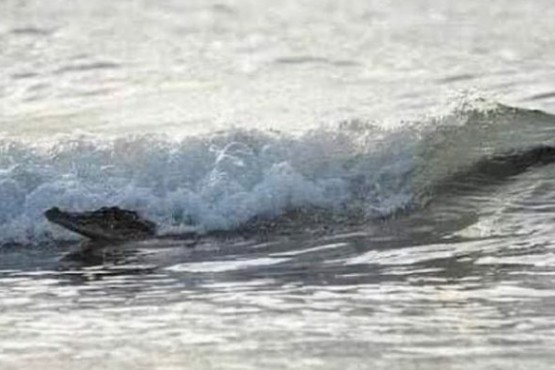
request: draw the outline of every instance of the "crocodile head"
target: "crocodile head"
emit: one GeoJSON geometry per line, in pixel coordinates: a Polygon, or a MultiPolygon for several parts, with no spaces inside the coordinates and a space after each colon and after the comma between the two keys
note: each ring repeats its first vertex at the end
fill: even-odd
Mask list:
{"type": "Polygon", "coordinates": [[[109,240],[118,241],[142,239],[154,236],[156,233],[156,225],[151,221],[141,218],[136,212],[122,209],[115,207],[104,207],[94,211],[88,212],[69,212],[61,210],[57,207],[53,207],[45,212],[45,216],[49,221],[65,228],[94,240],[109,240]]]}

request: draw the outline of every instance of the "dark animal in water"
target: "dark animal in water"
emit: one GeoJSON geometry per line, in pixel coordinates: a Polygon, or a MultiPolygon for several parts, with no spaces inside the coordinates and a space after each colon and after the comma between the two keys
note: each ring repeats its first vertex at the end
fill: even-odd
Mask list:
{"type": "MultiPolygon", "coordinates": [[[[55,207],[45,211],[46,218],[51,222],[96,241],[121,241],[143,239],[156,237],[156,224],[139,216],[136,212],[114,207],[104,207],[94,211],[86,212],[67,212],[55,207]]],[[[539,146],[527,150],[506,153],[481,160],[465,171],[459,172],[445,181],[442,185],[450,188],[463,185],[484,183],[489,184],[499,182],[525,171],[530,167],[555,163],[555,146],[539,146]]],[[[306,212],[288,212],[277,220],[260,218],[255,218],[233,231],[211,231],[205,235],[194,231],[180,234],[178,239],[185,239],[198,240],[201,236],[224,237],[243,235],[251,235],[272,232],[280,228],[290,230],[296,225],[306,225],[306,220],[315,219],[320,223],[320,213],[316,210],[310,209],[306,212]]],[[[172,238],[176,236],[165,236],[172,238]]]]}
{"type": "Polygon", "coordinates": [[[156,236],[156,224],[139,216],[136,212],[122,209],[117,207],[104,207],[94,211],[88,212],[69,212],[60,210],[57,206],[45,211],[45,216],[49,221],[93,240],[118,241],[143,239],[156,236]]]}

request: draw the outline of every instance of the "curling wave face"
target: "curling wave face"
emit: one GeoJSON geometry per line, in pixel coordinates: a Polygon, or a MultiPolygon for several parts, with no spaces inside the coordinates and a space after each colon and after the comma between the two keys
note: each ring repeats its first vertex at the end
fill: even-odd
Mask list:
{"type": "Polygon", "coordinates": [[[191,227],[203,230],[233,229],[254,218],[273,218],[295,209],[320,209],[339,219],[352,218],[365,222],[410,208],[418,209],[437,196],[437,191],[447,191],[440,185],[459,173],[467,173],[486,160],[500,155],[555,145],[555,117],[543,113],[490,104],[459,109],[446,116],[406,125],[394,130],[387,130],[359,121],[342,122],[333,127],[323,127],[297,135],[275,132],[249,131],[234,129],[209,135],[174,140],[163,136],[142,136],[107,138],[84,136],[60,136],[48,141],[31,143],[19,138],[5,137],[0,140],[0,242],[32,243],[53,239],[67,239],[75,237],[46,223],[42,212],[55,206],[76,211],[84,211],[107,206],[117,206],[135,210],[159,224],[161,233],[174,233],[191,227]]]}

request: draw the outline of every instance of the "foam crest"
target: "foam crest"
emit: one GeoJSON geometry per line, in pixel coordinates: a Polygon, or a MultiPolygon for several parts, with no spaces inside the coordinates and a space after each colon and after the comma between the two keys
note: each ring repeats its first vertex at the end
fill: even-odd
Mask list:
{"type": "Polygon", "coordinates": [[[22,139],[3,137],[0,142],[0,241],[34,242],[47,239],[76,237],[46,222],[42,212],[53,206],[74,211],[83,211],[113,205],[135,210],[159,224],[162,232],[169,233],[192,227],[203,230],[235,228],[256,217],[277,217],[293,209],[324,209],[329,213],[366,219],[384,216],[418,204],[433,196],[434,184],[488,155],[512,148],[554,142],[554,118],[544,113],[521,110],[497,105],[486,109],[466,107],[451,114],[387,130],[356,120],[308,131],[299,135],[236,129],[209,135],[182,138],[178,140],[163,136],[135,136],[108,138],[82,135],[57,137],[44,142],[27,142],[22,139]]]}
{"type": "Polygon", "coordinates": [[[255,217],[275,217],[291,209],[313,207],[341,211],[353,206],[353,200],[364,201],[363,208],[372,213],[403,206],[396,197],[403,190],[389,182],[402,176],[395,174],[397,157],[387,155],[379,145],[386,135],[374,126],[351,122],[332,128],[323,128],[297,136],[271,132],[247,131],[236,129],[211,135],[174,140],[163,136],[139,136],[110,139],[82,135],[77,137],[66,136],[39,143],[5,138],[0,141],[0,233],[4,241],[28,242],[52,238],[69,238],[70,234],[46,223],[42,214],[47,209],[54,206],[75,211],[89,210],[108,205],[115,205],[136,210],[160,224],[162,232],[170,232],[191,226],[201,229],[232,229],[255,217]]]}

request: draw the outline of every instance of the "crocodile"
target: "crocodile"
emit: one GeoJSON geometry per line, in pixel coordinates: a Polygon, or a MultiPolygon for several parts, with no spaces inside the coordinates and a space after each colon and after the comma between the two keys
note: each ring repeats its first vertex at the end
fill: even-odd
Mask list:
{"type": "MultiPolygon", "coordinates": [[[[190,231],[175,235],[157,236],[157,225],[153,222],[141,217],[137,212],[115,207],[104,207],[94,211],[82,212],[72,212],[60,210],[57,206],[45,211],[46,218],[51,222],[95,241],[124,241],[153,238],[166,239],[186,239],[195,241],[204,236],[223,238],[241,236],[275,234],[279,231],[289,233],[300,229],[305,229],[309,224],[313,227],[326,225],[326,221],[334,218],[326,211],[312,207],[290,210],[277,218],[267,217],[255,217],[234,230],[212,230],[208,232],[190,231]]],[[[555,146],[541,145],[530,149],[514,151],[488,157],[478,161],[468,168],[454,173],[436,185],[435,193],[450,192],[456,187],[472,185],[482,186],[490,184],[494,184],[504,181],[525,171],[531,167],[547,165],[555,163],[555,146]]]]}
{"type": "Polygon", "coordinates": [[[63,211],[56,206],[47,210],[44,214],[48,221],[95,241],[118,241],[137,240],[151,238],[156,236],[157,226],[154,222],[143,218],[136,212],[115,207],[103,207],[97,210],[85,212],[75,212],[63,211]]]}

